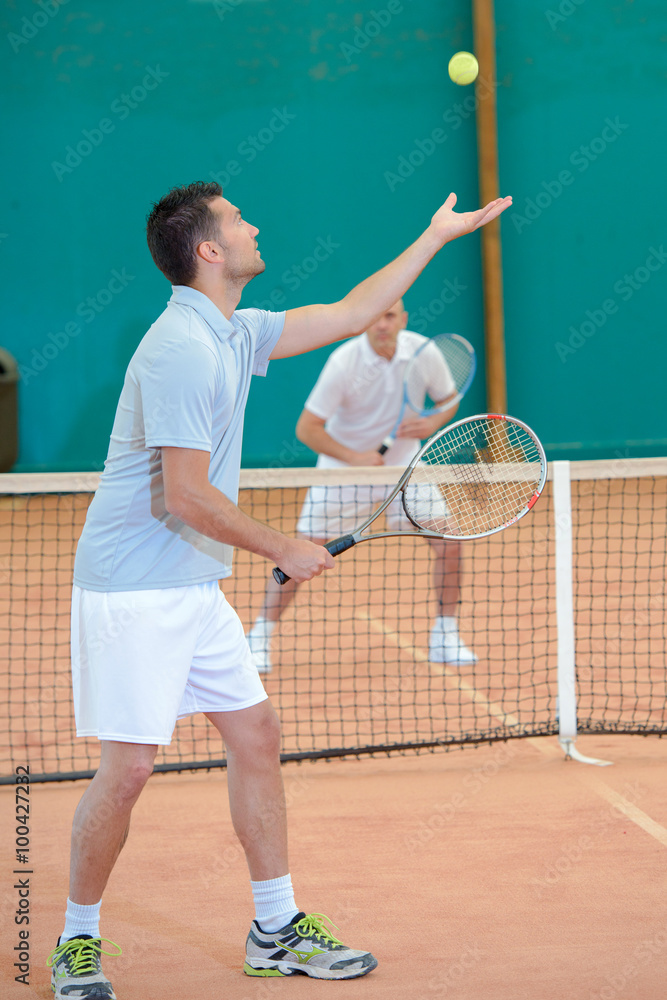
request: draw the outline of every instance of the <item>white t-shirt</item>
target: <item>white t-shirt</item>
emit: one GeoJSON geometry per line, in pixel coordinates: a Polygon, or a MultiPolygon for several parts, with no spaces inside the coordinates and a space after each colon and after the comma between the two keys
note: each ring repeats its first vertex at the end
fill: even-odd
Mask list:
{"type": "MultiPolygon", "coordinates": [[[[414,353],[428,339],[419,334],[405,330],[399,332],[394,356],[390,361],[378,355],[372,347],[365,333],[344,343],[331,354],[305,404],[307,410],[325,421],[325,430],[338,442],[359,451],[376,449],[393,428],[401,410],[405,370],[414,353]]],[[[424,390],[435,400],[443,399],[455,392],[455,384],[443,358],[442,364],[425,366],[424,390]]],[[[418,439],[398,438],[383,458],[386,465],[407,465],[420,447],[418,439]]],[[[317,464],[321,468],[344,467],[347,463],[320,453],[317,464]]]]}

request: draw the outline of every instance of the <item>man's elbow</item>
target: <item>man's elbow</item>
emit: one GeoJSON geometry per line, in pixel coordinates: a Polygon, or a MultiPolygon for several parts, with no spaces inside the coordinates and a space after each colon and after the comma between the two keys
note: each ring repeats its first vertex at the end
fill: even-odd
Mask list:
{"type": "Polygon", "coordinates": [[[167,512],[185,523],[188,523],[192,513],[194,501],[194,497],[192,491],[187,485],[181,484],[171,484],[165,481],[164,496],[164,501],[167,512]]]}
{"type": "Polygon", "coordinates": [[[296,425],[295,434],[297,440],[315,452],[319,450],[317,446],[320,440],[319,433],[325,426],[325,421],[321,420],[306,410],[304,410],[296,425]]]}
{"type": "Polygon", "coordinates": [[[303,411],[297,422],[295,430],[295,435],[298,441],[309,446],[307,442],[309,422],[307,412],[303,411]]]}

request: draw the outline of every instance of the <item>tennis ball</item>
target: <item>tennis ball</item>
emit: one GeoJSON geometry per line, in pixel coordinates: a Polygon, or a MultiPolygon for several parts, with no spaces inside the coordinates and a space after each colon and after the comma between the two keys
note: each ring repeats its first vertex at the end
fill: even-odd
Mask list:
{"type": "Polygon", "coordinates": [[[472,53],[465,51],[460,51],[453,55],[448,64],[448,73],[453,82],[462,86],[472,83],[477,77],[479,68],[477,60],[472,53]]]}

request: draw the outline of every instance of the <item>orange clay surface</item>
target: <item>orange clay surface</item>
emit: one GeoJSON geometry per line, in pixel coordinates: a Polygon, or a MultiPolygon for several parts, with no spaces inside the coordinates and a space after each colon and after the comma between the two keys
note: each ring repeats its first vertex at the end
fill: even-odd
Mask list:
{"type": "MultiPolygon", "coordinates": [[[[130,837],[108,885],[102,909],[102,933],[121,945],[124,956],[103,962],[119,1000],[258,1000],[318,997],[371,1000],[522,1000],[661,1000],[665,996],[667,807],[663,790],[667,743],[656,738],[591,736],[578,740],[580,751],[615,762],[612,767],[598,768],[564,760],[554,738],[531,739],[443,754],[285,766],[284,773],[290,821],[292,871],[298,906],[330,915],[346,943],[374,951],[380,967],[364,979],[329,984],[305,978],[255,980],[242,975],[245,936],[253,914],[247,870],[229,821],[225,773],[152,777],[135,810],[130,837]]],[[[62,928],[67,887],[68,843],[72,814],[86,783],[32,786],[31,799],[31,858],[30,986],[14,983],[12,948],[18,941],[16,924],[14,789],[1,787],[0,911],[2,934],[0,994],[4,1000],[52,996],[45,961],[62,928]]]]}

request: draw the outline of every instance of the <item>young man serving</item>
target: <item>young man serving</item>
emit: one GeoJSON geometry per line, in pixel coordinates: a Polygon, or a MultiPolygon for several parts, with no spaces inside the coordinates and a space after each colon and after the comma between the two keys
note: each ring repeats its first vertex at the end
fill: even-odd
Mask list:
{"type": "Polygon", "coordinates": [[[444,244],[496,218],[512,201],[500,198],[474,213],[455,213],[456,196],[451,194],[421,236],[397,258],[334,304],[309,306],[278,313],[236,309],[245,285],[266,268],[255,241],[259,231],[223,195],[217,183],[197,183],[172,190],[152,207],[147,226],[148,243],[156,265],[174,286],[169,304],[143,338],[128,367],[100,485],[88,513],[76,556],[72,612],[73,691],[78,734],[101,740],[101,765],[77,806],[72,829],[70,883],[64,929],[49,962],[56,999],[84,996],[115,1000],[115,993],[101,969],[101,953],[110,954],[98,926],[103,889],[128,835],[131,811],[150,775],[158,746],[169,744],[176,719],[202,711],[223,737],[227,750],[230,812],[248,863],[256,915],[247,938],[244,971],[253,976],[309,975],[316,978],[347,979],[367,974],[378,964],[369,952],[342,944],[317,914],[305,915],[296,905],[289,872],[284,797],[279,758],[279,723],[256,672],[240,621],[221,593],[217,581],[230,575],[232,548],[239,545],[278,564],[297,582],[307,581],[335,564],[326,549],[303,538],[290,538],[244,515],[237,507],[243,416],[252,374],[264,375],[270,360],[296,355],[361,332],[400,297],[444,244]]]}

